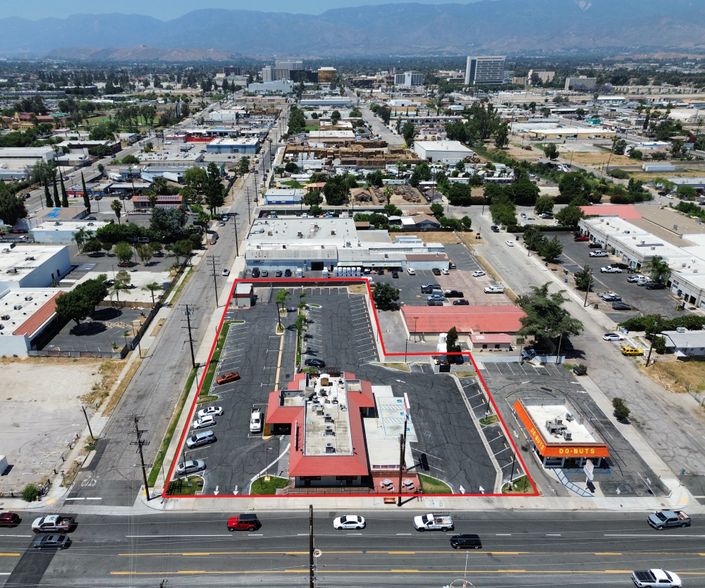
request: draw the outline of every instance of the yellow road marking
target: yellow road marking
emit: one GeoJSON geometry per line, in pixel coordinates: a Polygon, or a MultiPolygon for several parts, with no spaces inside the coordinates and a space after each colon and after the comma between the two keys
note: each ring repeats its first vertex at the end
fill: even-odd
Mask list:
{"type": "Polygon", "coordinates": [[[594,554],[596,555],[607,556],[619,556],[623,555],[622,553],[618,552],[598,552],[594,554]]]}
{"type": "Polygon", "coordinates": [[[0,553],[0,556],[5,557],[17,557],[21,555],[20,553],[0,553]]]}

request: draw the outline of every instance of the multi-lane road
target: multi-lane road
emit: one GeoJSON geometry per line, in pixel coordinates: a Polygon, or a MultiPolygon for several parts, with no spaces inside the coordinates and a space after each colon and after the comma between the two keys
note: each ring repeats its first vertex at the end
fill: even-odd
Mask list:
{"type": "MultiPolygon", "coordinates": [[[[691,528],[655,531],[646,524],[646,514],[542,512],[454,512],[455,533],[479,533],[483,544],[482,550],[456,551],[449,547],[451,533],[414,531],[411,518],[419,512],[390,506],[390,511],[358,512],[369,521],[366,529],[358,531],[333,531],[332,518],[346,513],[331,509],[314,513],[315,548],[323,552],[316,560],[316,586],[357,586],[440,587],[464,576],[477,587],[512,588],[581,586],[631,587],[630,571],[658,566],[680,573],[686,586],[705,586],[705,538],[697,517],[691,528]]],[[[8,574],[5,588],[34,585],[85,587],[89,586],[307,586],[309,571],[308,512],[259,512],[262,527],[254,533],[226,531],[227,513],[196,513],[122,517],[80,516],[70,549],[56,553],[35,553],[30,547],[29,514],[19,528],[0,530],[0,573],[8,574]]]]}

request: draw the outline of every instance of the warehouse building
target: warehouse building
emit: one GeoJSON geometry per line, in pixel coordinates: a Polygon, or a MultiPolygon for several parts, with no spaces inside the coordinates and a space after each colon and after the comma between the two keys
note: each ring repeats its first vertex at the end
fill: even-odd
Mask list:
{"type": "Polygon", "coordinates": [[[81,229],[87,232],[93,232],[111,223],[100,221],[48,221],[42,223],[31,229],[30,233],[36,243],[57,244],[71,244],[76,233],[81,229]]]}
{"type": "Polygon", "coordinates": [[[45,288],[59,282],[72,268],[67,246],[21,245],[13,248],[9,245],[0,249],[0,290],[26,288],[45,288]]]}
{"type": "Polygon", "coordinates": [[[7,289],[0,293],[0,356],[18,356],[23,357],[28,355],[28,351],[37,347],[36,343],[55,321],[56,298],[65,292],[54,289],[7,289]]]}
{"type": "Polygon", "coordinates": [[[474,152],[466,147],[458,141],[419,141],[413,143],[413,148],[420,159],[436,163],[439,162],[449,164],[453,164],[475,156],[474,152]]]}
{"type": "Polygon", "coordinates": [[[209,143],[206,148],[207,153],[212,154],[242,154],[255,155],[259,149],[259,139],[254,137],[241,137],[237,138],[221,138],[215,139],[209,143]]]}

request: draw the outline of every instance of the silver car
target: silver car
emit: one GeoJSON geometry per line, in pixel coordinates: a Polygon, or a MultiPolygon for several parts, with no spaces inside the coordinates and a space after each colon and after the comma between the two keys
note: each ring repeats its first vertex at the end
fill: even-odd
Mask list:
{"type": "Polygon", "coordinates": [[[205,461],[201,460],[191,460],[179,463],[175,469],[175,475],[180,476],[190,475],[190,474],[205,470],[206,469],[206,465],[205,461]]]}

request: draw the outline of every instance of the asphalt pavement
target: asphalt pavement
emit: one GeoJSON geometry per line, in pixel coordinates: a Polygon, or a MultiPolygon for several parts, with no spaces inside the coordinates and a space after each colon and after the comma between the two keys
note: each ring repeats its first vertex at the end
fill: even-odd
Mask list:
{"type": "MultiPolygon", "coordinates": [[[[646,513],[547,513],[522,511],[453,513],[455,532],[415,532],[412,516],[435,510],[421,503],[379,512],[326,510],[313,512],[314,547],[322,552],[316,560],[316,586],[370,587],[442,587],[464,576],[477,587],[501,588],[630,586],[630,570],[660,567],[680,573],[686,587],[705,584],[705,571],[701,555],[705,550],[701,516],[694,519],[692,528],[657,531],[646,525],[646,513]],[[453,551],[448,542],[453,533],[477,533],[483,541],[481,550],[453,551]],[[354,513],[366,517],[367,528],[357,531],[335,531],[332,526],[333,517],[354,513]]],[[[263,526],[255,533],[226,531],[228,512],[168,514],[141,516],[81,516],[70,548],[56,553],[35,553],[29,546],[33,535],[29,529],[30,514],[19,528],[0,530],[4,558],[0,558],[0,570],[6,588],[42,585],[59,587],[190,586],[212,587],[265,585],[300,586],[309,583],[308,513],[266,512],[257,512],[263,526]]]]}

